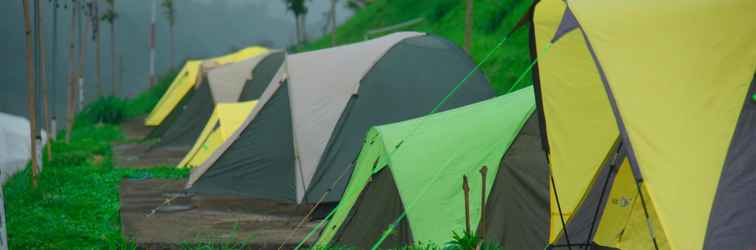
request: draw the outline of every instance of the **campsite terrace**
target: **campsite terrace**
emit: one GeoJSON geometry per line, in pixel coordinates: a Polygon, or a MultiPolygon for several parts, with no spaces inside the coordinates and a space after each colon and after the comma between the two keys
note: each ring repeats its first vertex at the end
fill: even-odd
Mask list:
{"type": "MultiPolygon", "coordinates": [[[[543,0],[519,5],[522,13],[496,17],[493,30],[504,23],[512,24],[490,36],[484,57],[472,52],[470,35],[466,46],[440,32],[391,31],[427,22],[424,17],[365,33],[361,40],[335,45],[336,34],[365,20],[361,13],[340,29],[333,27],[332,46],[319,49],[248,47],[215,57],[187,60],[181,67],[135,98],[101,97],[71,117],[71,129],[50,137],[42,132],[36,142],[36,115],[29,120],[0,113],[0,162],[8,196],[8,236],[1,235],[0,250],[9,242],[23,248],[57,249],[62,248],[173,249],[471,249],[756,249],[756,198],[756,64],[756,2],[748,0],[634,1],[620,4],[610,1],[543,0]],[[526,49],[530,59],[520,67],[496,67],[509,75],[507,83],[491,82],[484,67],[511,47],[526,49]],[[83,233],[55,224],[28,225],[30,220],[48,221],[52,215],[64,224],[78,225],[83,233]],[[71,230],[71,236],[33,237],[55,231],[71,230]]],[[[467,12],[466,34],[473,34],[471,0],[462,9],[437,3],[428,19],[442,23],[448,11],[467,12]]],[[[358,1],[368,11],[384,10],[389,1],[358,1]]]]}

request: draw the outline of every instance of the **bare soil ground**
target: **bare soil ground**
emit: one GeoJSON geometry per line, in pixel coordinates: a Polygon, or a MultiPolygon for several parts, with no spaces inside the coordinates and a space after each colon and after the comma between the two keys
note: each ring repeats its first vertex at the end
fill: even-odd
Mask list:
{"type": "Polygon", "coordinates": [[[121,123],[120,126],[126,140],[129,141],[135,141],[144,139],[150,132],[153,128],[144,125],[144,116],[130,119],[121,123]]]}
{"type": "Polygon", "coordinates": [[[115,143],[112,145],[114,166],[121,168],[147,168],[163,166],[174,166],[180,162],[189,150],[189,147],[163,147],[150,150],[151,144],[143,143],[139,143],[121,144],[115,143]]]}
{"type": "MultiPolygon", "coordinates": [[[[177,198],[161,207],[167,209],[173,206],[187,206],[195,208],[189,210],[170,212],[153,212],[169,199],[163,193],[183,191],[184,181],[168,180],[127,180],[122,181],[120,191],[122,231],[125,237],[132,240],[142,249],[181,249],[188,246],[229,245],[245,249],[277,249],[307,213],[309,207],[280,203],[264,200],[233,197],[215,197],[196,195],[190,198],[177,198]]],[[[296,246],[318,222],[307,222],[286,242],[285,248],[290,249],[296,246]]],[[[318,236],[314,235],[305,244],[311,244],[318,236]]]]}

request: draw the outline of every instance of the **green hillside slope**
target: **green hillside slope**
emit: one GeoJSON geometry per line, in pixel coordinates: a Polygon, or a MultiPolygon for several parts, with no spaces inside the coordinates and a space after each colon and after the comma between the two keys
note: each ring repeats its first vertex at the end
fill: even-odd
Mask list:
{"type": "MultiPolygon", "coordinates": [[[[422,18],[423,22],[401,29],[426,32],[445,37],[460,46],[464,45],[465,5],[465,0],[376,0],[365,8],[356,13],[352,18],[337,28],[336,35],[337,44],[345,44],[364,40],[367,31],[402,23],[413,19],[422,18]]],[[[527,11],[531,4],[532,0],[476,0],[474,8],[474,26],[472,56],[479,63],[512,29],[527,11]]],[[[505,93],[516,80],[526,69],[530,62],[527,27],[522,27],[507,40],[494,53],[486,63],[481,66],[482,70],[499,94],[505,93]]],[[[326,36],[303,46],[303,50],[313,50],[332,46],[330,34],[326,36]]],[[[519,84],[518,89],[531,84],[529,73],[519,84]]]]}

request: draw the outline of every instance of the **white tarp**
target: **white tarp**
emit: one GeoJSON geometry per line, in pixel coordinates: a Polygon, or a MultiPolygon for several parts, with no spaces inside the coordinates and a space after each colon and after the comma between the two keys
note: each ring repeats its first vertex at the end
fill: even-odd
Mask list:
{"type": "MultiPolygon", "coordinates": [[[[31,149],[30,136],[29,121],[24,118],[6,114],[0,112],[0,185],[4,184],[10,177],[25,167],[30,158],[30,147],[31,149]]],[[[38,143],[38,160],[41,153],[43,143],[38,143]]],[[[43,142],[46,142],[46,136],[43,130],[41,136],[43,142]]]]}

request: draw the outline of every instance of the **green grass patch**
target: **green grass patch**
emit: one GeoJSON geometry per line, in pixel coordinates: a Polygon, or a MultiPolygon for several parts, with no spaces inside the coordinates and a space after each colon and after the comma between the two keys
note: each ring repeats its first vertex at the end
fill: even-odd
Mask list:
{"type": "Polygon", "coordinates": [[[189,170],[167,167],[148,169],[125,169],[113,167],[111,143],[124,138],[117,124],[127,117],[145,114],[152,108],[170,83],[172,75],[164,76],[158,85],[133,100],[123,100],[111,97],[99,99],[86,107],[76,118],[77,122],[72,134],[72,139],[69,144],[63,143],[64,133],[60,133],[59,140],[53,142],[53,160],[48,159],[45,155],[44,169],[38,180],[38,189],[31,188],[31,173],[28,167],[11,178],[4,187],[9,249],[132,249],[136,246],[122,237],[119,210],[120,206],[118,189],[122,178],[146,179],[150,178],[173,179],[182,179],[188,176],[189,170]]]}
{"type": "MultiPolygon", "coordinates": [[[[336,40],[338,44],[345,44],[363,41],[365,33],[369,30],[388,26],[400,23],[420,17],[426,20],[421,23],[404,29],[425,32],[447,38],[459,46],[464,45],[465,1],[445,0],[424,1],[410,0],[377,0],[357,13],[336,30],[336,40]]],[[[532,0],[476,0],[474,7],[473,43],[471,56],[476,62],[480,62],[499,42],[503,40],[529,8],[532,0]]],[[[530,57],[527,26],[523,26],[498,49],[493,53],[486,63],[481,66],[481,70],[487,77],[498,94],[505,94],[522,74],[525,78],[515,88],[515,90],[532,84],[531,75],[525,72],[531,61],[530,57]]],[[[304,45],[301,50],[306,51],[326,48],[331,46],[330,34],[320,39],[304,45]]]]}

